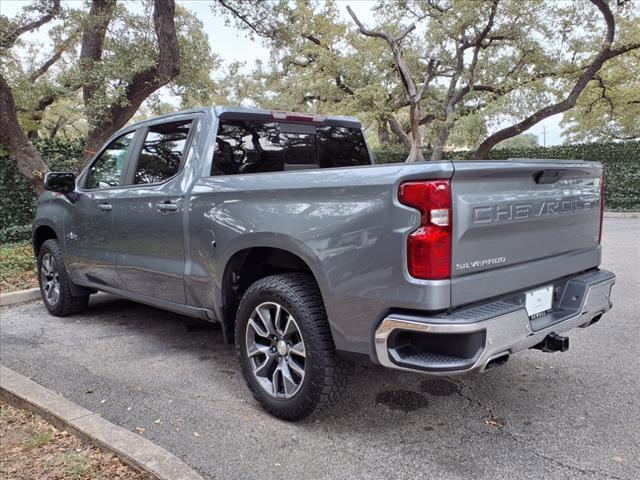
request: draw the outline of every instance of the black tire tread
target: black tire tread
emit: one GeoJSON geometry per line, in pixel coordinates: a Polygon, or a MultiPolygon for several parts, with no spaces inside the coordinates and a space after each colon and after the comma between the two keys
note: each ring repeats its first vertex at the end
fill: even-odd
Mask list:
{"type": "MultiPolygon", "coordinates": [[[[312,322],[304,322],[304,337],[306,342],[315,346],[316,361],[314,363],[315,372],[307,400],[301,408],[288,412],[273,409],[263,403],[260,397],[262,393],[250,381],[246,381],[254,397],[272,415],[291,421],[301,420],[313,413],[319,413],[337,403],[346,388],[353,366],[349,360],[337,355],[319,288],[311,275],[304,273],[287,273],[270,276],[257,281],[249,287],[243,296],[238,309],[239,315],[244,309],[244,305],[249,302],[255,293],[262,290],[279,291],[299,308],[307,313],[312,322]]],[[[239,358],[241,354],[238,338],[245,333],[237,331],[240,322],[236,319],[236,350],[239,358]]]]}
{"type": "Polygon", "coordinates": [[[71,291],[70,284],[71,282],[67,275],[61,248],[57,240],[53,239],[49,239],[43,243],[40,249],[38,257],[38,278],[43,302],[51,314],[62,317],[80,313],[85,310],[89,302],[89,295],[78,296],[74,296],[71,291]],[[40,280],[40,263],[43,256],[47,252],[51,253],[54,257],[58,266],[60,283],[60,301],[55,307],[51,308],[44,299],[44,294],[40,280]]]}

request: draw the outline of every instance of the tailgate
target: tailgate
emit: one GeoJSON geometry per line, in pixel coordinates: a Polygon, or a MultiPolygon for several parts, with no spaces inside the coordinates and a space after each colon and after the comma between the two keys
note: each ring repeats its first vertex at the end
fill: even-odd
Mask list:
{"type": "Polygon", "coordinates": [[[454,173],[452,181],[453,222],[452,263],[452,306],[457,306],[535,285],[599,265],[600,194],[602,166],[595,162],[540,160],[511,160],[505,161],[476,162],[472,161],[454,162],[454,173]]]}

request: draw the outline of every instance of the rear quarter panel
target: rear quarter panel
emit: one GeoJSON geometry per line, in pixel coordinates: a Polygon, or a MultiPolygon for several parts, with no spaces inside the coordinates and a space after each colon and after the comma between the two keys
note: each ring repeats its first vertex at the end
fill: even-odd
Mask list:
{"type": "Polygon", "coordinates": [[[411,279],[406,272],[406,235],[419,224],[419,212],[398,204],[396,192],[400,181],[412,179],[449,178],[453,172],[449,161],[417,165],[393,165],[208,177],[200,179],[194,187],[189,202],[191,257],[190,281],[191,303],[198,305],[213,305],[219,316],[221,306],[220,291],[225,265],[234,253],[246,248],[264,246],[284,249],[301,257],[312,270],[321,289],[336,346],[341,349],[370,354],[372,328],[385,312],[393,306],[434,310],[447,308],[450,300],[449,281],[428,282],[411,279]],[[211,251],[211,236],[215,236],[216,247],[211,251]]]}

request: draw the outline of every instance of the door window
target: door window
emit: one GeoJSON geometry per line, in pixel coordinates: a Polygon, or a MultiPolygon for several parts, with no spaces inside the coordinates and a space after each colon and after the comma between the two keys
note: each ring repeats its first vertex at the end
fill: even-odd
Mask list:
{"type": "Polygon", "coordinates": [[[127,155],[132,144],[135,132],[130,132],[117,138],[108,145],[94,162],[89,169],[85,186],[86,189],[98,189],[119,186],[121,176],[127,155]]]}
{"type": "Polygon", "coordinates": [[[155,125],[148,128],[137,164],[134,180],[134,184],[144,184],[161,183],[176,175],[180,170],[192,120],[177,122],[155,125]]]}

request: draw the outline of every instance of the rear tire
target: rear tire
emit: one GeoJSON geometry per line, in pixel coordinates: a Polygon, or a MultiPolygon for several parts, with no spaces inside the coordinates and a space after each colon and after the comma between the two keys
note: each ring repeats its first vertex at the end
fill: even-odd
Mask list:
{"type": "Polygon", "coordinates": [[[71,282],[67,274],[61,250],[57,240],[53,239],[49,239],[43,243],[40,248],[37,260],[37,269],[40,289],[43,302],[50,313],[56,316],[67,316],[81,312],[87,307],[89,300],[89,295],[75,296],[71,293],[71,282]]]}
{"type": "Polygon", "coordinates": [[[244,377],[253,395],[263,408],[273,415],[288,421],[299,421],[311,414],[336,403],[345,389],[352,366],[349,361],[337,355],[320,293],[315,281],[311,275],[298,273],[269,276],[260,280],[249,287],[243,296],[237,312],[235,336],[237,352],[244,377]]]}

